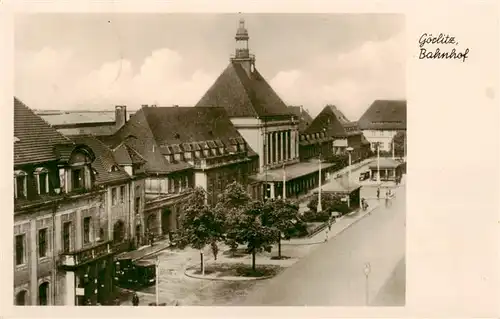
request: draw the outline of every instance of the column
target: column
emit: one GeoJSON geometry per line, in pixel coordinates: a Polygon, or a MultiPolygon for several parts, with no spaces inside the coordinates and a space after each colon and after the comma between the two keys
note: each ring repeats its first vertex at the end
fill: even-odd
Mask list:
{"type": "Polygon", "coordinates": [[[295,159],[296,155],[294,154],[296,154],[295,149],[295,132],[293,129],[291,132],[291,144],[290,142],[291,148],[291,159],[295,159]]]}
{"type": "Polygon", "coordinates": [[[135,181],[131,181],[128,185],[128,193],[129,197],[128,206],[130,216],[129,225],[129,229],[130,233],[128,238],[133,241],[136,237],[136,233],[135,235],[136,229],[136,214],[139,213],[135,211],[135,181]]]}
{"type": "Polygon", "coordinates": [[[64,276],[65,278],[65,296],[64,305],[67,306],[75,306],[75,292],[76,294],[75,285],[75,273],[71,271],[67,271],[64,276]]]}
{"type": "Polygon", "coordinates": [[[288,131],[285,131],[283,135],[284,135],[283,143],[284,147],[284,159],[285,161],[288,160],[288,131]]]}
{"type": "Polygon", "coordinates": [[[263,134],[261,135],[262,147],[262,152],[260,156],[259,157],[259,172],[262,172],[267,159],[266,156],[266,138],[265,134],[263,134]]]}
{"type": "Polygon", "coordinates": [[[278,132],[273,132],[274,140],[273,142],[274,148],[273,152],[274,154],[273,160],[274,159],[273,163],[278,162],[278,132]]]}
{"type": "Polygon", "coordinates": [[[299,139],[297,134],[298,132],[295,134],[295,138],[293,142],[295,146],[295,151],[296,157],[299,157],[299,139]]]}
{"type": "Polygon", "coordinates": [[[81,211],[79,208],[76,212],[75,229],[75,250],[82,248],[82,222],[81,211]]]}
{"type": "Polygon", "coordinates": [[[284,131],[280,131],[279,133],[281,138],[280,141],[281,146],[280,151],[281,160],[282,162],[286,161],[284,159],[284,139],[285,141],[284,135],[284,131]]]}
{"type": "Polygon", "coordinates": [[[275,183],[269,183],[270,187],[270,198],[273,199],[275,198],[275,183]]]}
{"type": "Polygon", "coordinates": [[[271,161],[271,138],[270,133],[266,133],[266,153],[267,151],[266,165],[269,165],[271,161]]]}
{"type": "Polygon", "coordinates": [[[157,214],[157,224],[158,222],[157,229],[157,234],[158,236],[162,236],[162,213],[161,209],[158,209],[157,214]]]}
{"type": "Polygon", "coordinates": [[[38,245],[37,234],[36,219],[32,219],[30,223],[29,233],[28,231],[25,236],[26,262],[28,266],[29,271],[30,283],[30,295],[31,303],[26,300],[26,304],[37,305],[38,303],[38,291],[37,268],[38,264],[37,255],[37,249],[38,245]]]}

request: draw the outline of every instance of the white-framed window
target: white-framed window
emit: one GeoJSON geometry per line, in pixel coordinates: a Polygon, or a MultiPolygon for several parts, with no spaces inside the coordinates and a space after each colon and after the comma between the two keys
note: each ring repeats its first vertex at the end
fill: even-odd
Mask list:
{"type": "Polygon", "coordinates": [[[176,153],[175,155],[174,153],[174,160],[177,161],[181,161],[181,154],[180,153],[176,153]]]}
{"type": "Polygon", "coordinates": [[[114,187],[111,190],[112,204],[114,207],[117,203],[117,189],[118,188],[114,187]]]}
{"type": "Polygon", "coordinates": [[[27,196],[27,173],[21,170],[18,170],[14,171],[14,186],[15,198],[26,198],[27,196]]]}
{"type": "Polygon", "coordinates": [[[192,152],[185,152],[184,155],[184,157],[188,160],[192,159],[192,152]]]}
{"type": "Polygon", "coordinates": [[[25,264],[26,262],[26,235],[24,234],[20,234],[15,236],[15,260],[16,266],[20,266],[25,264]]]}
{"type": "Polygon", "coordinates": [[[48,251],[48,228],[43,228],[38,230],[38,254],[39,258],[43,258],[47,257],[48,251]]]}
{"type": "Polygon", "coordinates": [[[224,155],[224,147],[219,147],[219,153],[222,155],[224,155]]]}
{"type": "Polygon", "coordinates": [[[92,221],[91,217],[84,217],[83,220],[83,243],[86,244],[90,243],[92,239],[91,237],[92,231],[92,226],[91,221],[92,221]]]}
{"type": "Polygon", "coordinates": [[[125,185],[121,185],[123,186],[120,186],[120,202],[123,203],[125,202],[125,196],[126,190],[125,185]]]}
{"type": "Polygon", "coordinates": [[[47,194],[49,191],[49,173],[48,169],[47,169],[43,167],[39,167],[37,168],[36,168],[34,173],[36,177],[37,186],[38,192],[38,194],[47,194]]]}
{"type": "Polygon", "coordinates": [[[195,156],[196,158],[200,158],[201,157],[201,153],[198,149],[196,152],[195,150],[195,156]]]}

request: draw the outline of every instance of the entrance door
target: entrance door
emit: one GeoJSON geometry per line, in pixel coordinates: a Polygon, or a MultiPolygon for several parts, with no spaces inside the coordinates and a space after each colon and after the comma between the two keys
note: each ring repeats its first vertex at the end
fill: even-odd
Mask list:
{"type": "Polygon", "coordinates": [[[16,296],[16,305],[26,305],[26,298],[27,294],[26,290],[21,290],[16,296]]]}
{"type": "Polygon", "coordinates": [[[39,305],[47,305],[48,303],[48,299],[49,291],[48,293],[49,287],[49,283],[47,282],[43,282],[39,287],[39,292],[38,296],[39,300],[39,305]]]}
{"type": "Polygon", "coordinates": [[[119,243],[123,241],[125,236],[125,226],[123,221],[119,220],[114,224],[113,231],[113,240],[115,243],[119,243]]]}
{"type": "Polygon", "coordinates": [[[171,229],[170,220],[172,211],[168,208],[165,208],[162,212],[162,226],[161,224],[163,234],[168,234],[171,229]]]}

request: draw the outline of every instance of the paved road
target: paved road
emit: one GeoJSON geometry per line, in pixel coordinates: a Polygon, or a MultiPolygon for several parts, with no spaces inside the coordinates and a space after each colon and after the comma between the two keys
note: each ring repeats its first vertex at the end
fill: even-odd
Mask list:
{"type": "Polygon", "coordinates": [[[288,306],[365,306],[366,281],[363,269],[365,263],[369,262],[371,266],[371,272],[369,277],[368,286],[370,305],[404,306],[404,291],[405,220],[406,210],[405,187],[401,186],[398,190],[395,198],[391,200],[392,206],[387,208],[383,205],[371,214],[332,240],[324,244],[320,247],[275,278],[265,282],[259,282],[239,305],[288,306]]]}

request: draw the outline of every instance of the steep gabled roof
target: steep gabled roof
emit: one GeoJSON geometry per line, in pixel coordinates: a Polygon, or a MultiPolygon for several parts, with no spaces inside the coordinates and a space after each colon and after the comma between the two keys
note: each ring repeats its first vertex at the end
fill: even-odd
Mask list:
{"type": "Polygon", "coordinates": [[[131,177],[121,168],[118,165],[111,149],[107,147],[104,143],[92,136],[88,135],[77,135],[70,138],[77,143],[84,144],[91,148],[96,156],[91,166],[96,170],[96,184],[100,185],[110,183],[121,181],[127,181],[131,177]]]}
{"type": "Polygon", "coordinates": [[[331,107],[332,106],[325,106],[321,112],[317,115],[309,126],[303,133],[312,134],[320,132],[324,129],[328,137],[343,137],[347,136],[346,131],[344,127],[331,107]]]}
{"type": "Polygon", "coordinates": [[[406,130],[407,104],[406,100],[375,100],[360,118],[358,122],[361,130],[406,130]]]}
{"type": "Polygon", "coordinates": [[[329,107],[331,110],[335,115],[341,124],[346,124],[350,122],[346,116],[334,105],[333,105],[330,104],[325,107],[329,107]]]}
{"type": "Polygon", "coordinates": [[[58,159],[57,155],[55,151],[55,145],[73,143],[52,127],[17,98],[14,96],[14,165],[19,165],[31,163],[39,163],[58,159]]]}
{"type": "Polygon", "coordinates": [[[236,62],[231,62],[225,70],[221,74],[196,105],[199,107],[223,107],[226,111],[229,117],[255,117],[279,115],[287,115],[290,113],[286,105],[258,71],[254,68],[249,75],[242,66],[236,62]]]}
{"type": "Polygon", "coordinates": [[[307,111],[301,106],[288,106],[290,113],[297,117],[299,120],[299,132],[304,132],[307,128],[313,121],[313,119],[307,111]]]}

